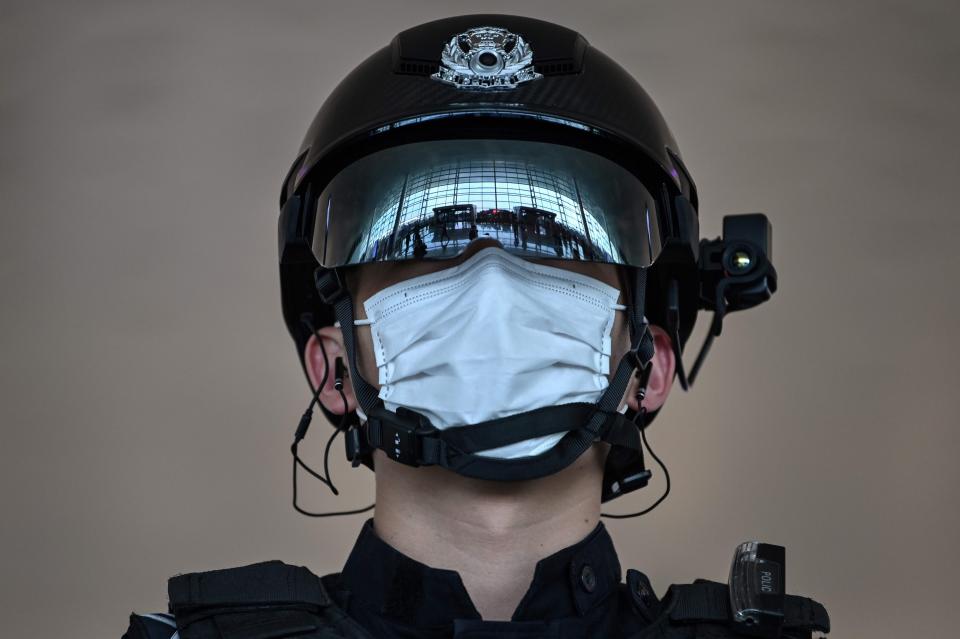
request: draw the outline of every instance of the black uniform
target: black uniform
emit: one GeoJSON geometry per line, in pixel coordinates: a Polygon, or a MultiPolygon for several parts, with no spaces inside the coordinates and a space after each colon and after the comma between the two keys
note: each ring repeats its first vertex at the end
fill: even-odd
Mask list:
{"type": "MultiPolygon", "coordinates": [[[[699,580],[691,585],[671,585],[662,601],[655,595],[645,574],[628,569],[625,583],[621,583],[621,566],[603,523],[581,541],[538,562],[532,583],[509,621],[482,621],[456,572],[432,568],[401,554],[376,536],[371,519],[364,526],[342,572],[319,578],[306,569],[274,561],[238,568],[176,576],[169,581],[170,615],[132,615],[125,639],[278,639],[285,636],[306,639],[487,639],[573,639],[599,637],[610,639],[720,638],[741,636],[731,622],[727,584],[699,580]]],[[[829,631],[829,620],[823,607],[811,599],[788,596],[782,637],[809,638],[814,630],[829,631]]]]}

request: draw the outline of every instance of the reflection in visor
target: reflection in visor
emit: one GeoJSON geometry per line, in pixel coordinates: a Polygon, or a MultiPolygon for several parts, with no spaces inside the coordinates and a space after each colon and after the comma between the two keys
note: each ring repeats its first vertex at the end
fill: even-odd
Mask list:
{"type": "Polygon", "coordinates": [[[417,143],[383,151],[353,164],[333,179],[318,199],[318,255],[325,266],[392,260],[455,257],[474,239],[486,237],[499,241],[507,251],[524,257],[566,259],[649,265],[660,246],[653,198],[636,178],[617,165],[601,157],[575,149],[542,143],[480,140],[417,143]]]}

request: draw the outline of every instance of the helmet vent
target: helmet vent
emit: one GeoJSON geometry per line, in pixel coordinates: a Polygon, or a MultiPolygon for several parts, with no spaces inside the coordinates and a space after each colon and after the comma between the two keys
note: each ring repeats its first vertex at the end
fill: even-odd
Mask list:
{"type": "Polygon", "coordinates": [[[566,60],[553,60],[534,64],[536,72],[546,75],[560,75],[576,73],[576,66],[573,60],[568,59],[566,60]]]}
{"type": "Polygon", "coordinates": [[[439,64],[426,61],[414,61],[406,60],[400,62],[399,68],[399,72],[403,74],[424,75],[431,75],[439,71],[439,64]]]}

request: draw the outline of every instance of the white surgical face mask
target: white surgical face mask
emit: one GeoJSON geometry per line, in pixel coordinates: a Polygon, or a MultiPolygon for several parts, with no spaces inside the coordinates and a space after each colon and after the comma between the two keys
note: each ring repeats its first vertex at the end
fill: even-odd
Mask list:
{"type": "MultiPolygon", "coordinates": [[[[619,291],[599,280],[573,272],[529,262],[498,248],[485,248],[455,267],[406,280],[382,290],[363,302],[367,318],[355,324],[370,326],[381,388],[379,396],[390,411],[402,407],[422,413],[439,429],[483,422],[547,406],[578,402],[596,403],[608,385],[611,350],[611,334],[616,311],[626,309],[617,303],[619,291]]],[[[559,442],[564,432],[533,438],[477,454],[505,459],[541,454],[559,442]]]]}

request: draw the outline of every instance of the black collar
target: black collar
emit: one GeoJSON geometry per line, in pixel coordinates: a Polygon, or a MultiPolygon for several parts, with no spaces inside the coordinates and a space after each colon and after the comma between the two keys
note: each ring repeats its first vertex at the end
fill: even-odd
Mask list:
{"type": "MultiPolygon", "coordinates": [[[[340,586],[344,589],[352,617],[379,617],[378,624],[396,625],[420,631],[432,629],[446,637],[453,626],[473,626],[480,617],[457,572],[429,567],[404,555],[379,538],[374,531],[373,520],[367,520],[340,576],[340,586]]],[[[533,580],[514,613],[510,622],[556,622],[565,618],[608,617],[615,614],[618,587],[620,583],[621,569],[612,541],[601,522],[586,538],[539,561],[536,566],[533,580]]]]}

